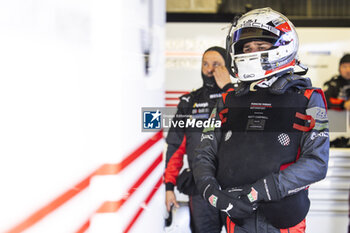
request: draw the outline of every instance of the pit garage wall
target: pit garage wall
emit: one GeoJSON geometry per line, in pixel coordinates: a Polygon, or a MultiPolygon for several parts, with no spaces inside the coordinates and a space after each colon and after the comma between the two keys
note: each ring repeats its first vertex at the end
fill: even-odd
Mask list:
{"type": "MultiPolygon", "coordinates": [[[[211,46],[225,46],[225,41],[229,27],[229,23],[167,23],[166,28],[166,81],[165,85],[166,93],[166,106],[175,106],[178,102],[177,97],[186,92],[201,87],[202,83],[200,72],[201,66],[201,57],[204,50],[211,46]]],[[[312,204],[307,220],[307,232],[312,232],[323,233],[334,232],[345,233],[347,228],[348,220],[348,194],[350,182],[350,151],[346,149],[331,149],[328,175],[326,179],[310,187],[310,196],[312,204]]],[[[310,77],[314,86],[322,88],[323,83],[339,72],[338,69],[339,60],[344,53],[350,52],[350,28],[311,28],[297,28],[300,42],[299,55],[301,62],[309,67],[309,71],[306,77],[310,77]]],[[[346,112],[340,112],[328,111],[331,118],[330,126],[332,131],[330,135],[331,139],[341,136],[350,136],[349,126],[348,125],[349,119],[346,112]]]]}
{"type": "MultiPolygon", "coordinates": [[[[230,23],[167,23],[166,28],[166,83],[165,83],[167,106],[176,106],[178,101],[177,97],[182,94],[202,86],[202,82],[200,74],[201,60],[202,53],[209,47],[214,46],[220,46],[225,47],[225,42],[230,23]]],[[[333,76],[338,74],[339,61],[343,54],[350,53],[349,45],[350,43],[350,28],[316,28],[306,27],[304,28],[297,28],[299,39],[299,57],[302,63],[310,68],[306,76],[312,79],[313,86],[322,88],[324,83],[333,76]]],[[[341,136],[350,136],[348,116],[348,112],[330,111],[329,114],[331,119],[335,119],[330,122],[330,128],[332,132],[331,139],[341,136]]]]}
{"type": "Polygon", "coordinates": [[[164,106],[164,67],[165,5],[164,1],[140,0],[117,1],[101,0],[56,0],[40,1],[13,0],[0,2],[0,110],[0,232],[12,233],[27,232],[39,233],[86,232],[161,232],[164,224],[164,196],[161,175],[163,171],[162,154],[164,143],[161,132],[141,133],[141,107],[164,106]],[[149,69],[145,69],[145,55],[149,55],[149,69]]]}
{"type": "MultiPolygon", "coordinates": [[[[225,42],[230,23],[167,23],[166,28],[166,89],[182,89],[186,90],[201,87],[200,72],[200,58],[205,49],[211,46],[220,46],[225,47],[225,42]]],[[[297,28],[299,39],[299,57],[302,63],[309,67],[309,71],[306,76],[311,78],[312,82],[315,87],[322,87],[324,82],[331,78],[334,75],[338,73],[338,68],[339,60],[344,53],[350,53],[349,43],[350,45],[350,28],[314,28],[308,27],[306,28],[297,28]]]]}

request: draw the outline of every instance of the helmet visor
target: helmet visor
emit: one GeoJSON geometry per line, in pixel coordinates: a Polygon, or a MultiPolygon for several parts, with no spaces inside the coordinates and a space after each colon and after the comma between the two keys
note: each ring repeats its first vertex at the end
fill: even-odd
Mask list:
{"type": "Polygon", "coordinates": [[[242,28],[235,31],[233,35],[233,43],[243,39],[255,38],[259,39],[261,38],[265,38],[276,39],[277,40],[279,36],[267,30],[259,28],[251,27],[244,27],[246,28],[242,28]]]}
{"type": "Polygon", "coordinates": [[[275,45],[279,38],[277,35],[267,30],[262,29],[260,28],[250,27],[247,27],[236,30],[233,34],[232,41],[232,43],[234,47],[235,54],[239,54],[243,53],[243,45],[248,42],[257,40],[260,41],[266,41],[275,45]]]}

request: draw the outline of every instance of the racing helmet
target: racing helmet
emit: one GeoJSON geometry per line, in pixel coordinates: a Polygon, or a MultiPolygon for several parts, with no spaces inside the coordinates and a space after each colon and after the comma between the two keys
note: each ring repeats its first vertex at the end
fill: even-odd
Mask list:
{"type": "Polygon", "coordinates": [[[227,52],[232,58],[231,74],[235,75],[240,81],[253,81],[262,79],[273,75],[278,77],[289,71],[293,71],[297,62],[296,59],[299,43],[297,34],[293,24],[283,15],[268,7],[259,9],[252,10],[240,17],[236,17],[233,21],[227,37],[226,46],[227,52]],[[272,43],[272,47],[268,50],[249,53],[243,53],[243,48],[244,44],[253,41],[266,41],[272,43]]]}

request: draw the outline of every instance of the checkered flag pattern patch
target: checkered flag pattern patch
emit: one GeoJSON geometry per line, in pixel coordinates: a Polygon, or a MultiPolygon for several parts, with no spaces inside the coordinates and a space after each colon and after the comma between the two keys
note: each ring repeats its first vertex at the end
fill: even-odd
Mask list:
{"type": "Polygon", "coordinates": [[[288,135],[284,133],[283,133],[279,135],[278,138],[279,143],[283,146],[288,146],[290,143],[290,139],[288,135]]]}

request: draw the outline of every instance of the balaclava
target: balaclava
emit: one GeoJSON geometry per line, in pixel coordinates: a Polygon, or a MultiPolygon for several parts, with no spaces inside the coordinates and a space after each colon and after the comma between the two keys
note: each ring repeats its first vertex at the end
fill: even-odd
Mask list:
{"type": "MultiPolygon", "coordinates": [[[[204,54],[209,51],[215,51],[219,53],[223,58],[224,59],[226,68],[229,69],[229,67],[231,64],[231,57],[227,55],[226,49],[225,49],[221,47],[215,46],[207,49],[204,53],[204,54]]],[[[220,89],[216,83],[215,79],[214,77],[210,77],[202,73],[203,85],[210,89],[216,90],[219,91],[220,89]]]]}
{"type": "Polygon", "coordinates": [[[341,65],[343,63],[350,63],[350,54],[345,54],[340,60],[339,65],[341,65]]]}
{"type": "MultiPolygon", "coordinates": [[[[340,72],[340,66],[344,63],[350,63],[350,54],[346,54],[340,59],[339,64],[339,74],[340,72]]],[[[347,84],[345,85],[349,85],[350,84],[350,80],[344,77],[343,77],[347,84]]],[[[350,95],[348,95],[346,96],[350,96],[350,95]]]]}

